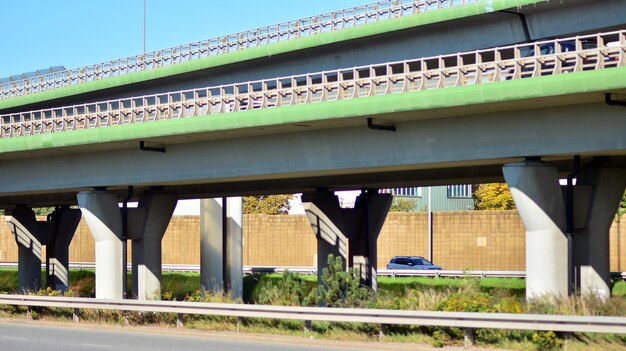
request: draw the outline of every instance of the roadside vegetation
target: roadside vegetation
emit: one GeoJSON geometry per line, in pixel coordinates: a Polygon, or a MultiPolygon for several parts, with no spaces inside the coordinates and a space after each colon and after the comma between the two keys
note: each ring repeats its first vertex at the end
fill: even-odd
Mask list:
{"type": "MultiPolygon", "coordinates": [[[[524,296],[524,280],[505,278],[455,278],[379,277],[378,282],[379,289],[377,294],[359,286],[357,277],[350,272],[342,271],[340,262],[330,258],[330,267],[321,274],[325,285],[317,288],[317,277],[287,272],[283,274],[255,274],[244,277],[244,300],[234,300],[222,293],[213,294],[196,290],[199,285],[199,275],[192,273],[163,273],[163,299],[196,302],[215,302],[269,304],[287,306],[319,306],[413,310],[581,315],[626,316],[626,283],[617,280],[613,285],[613,298],[605,301],[589,296],[558,299],[539,299],[527,302],[524,296]]],[[[305,332],[303,322],[293,321],[186,315],[184,319],[184,327],[203,330],[300,335],[315,338],[330,338],[344,340],[379,340],[381,333],[380,325],[371,324],[314,322],[305,332]]],[[[567,350],[626,350],[626,335],[572,334],[527,331],[477,330],[475,335],[477,345],[523,350],[560,350],[567,344],[567,350]]],[[[460,345],[463,340],[463,330],[456,328],[401,326],[389,325],[384,331],[384,341],[429,343],[435,346],[460,345]]],[[[176,325],[177,315],[161,313],[140,313],[80,310],[80,320],[95,323],[170,326],[176,325]]],[[[70,271],[70,289],[65,295],[90,297],[94,295],[94,272],[89,270],[70,271]]],[[[72,320],[72,310],[57,308],[31,308],[30,315],[34,319],[72,320]]],[[[13,269],[0,270],[0,292],[14,293],[17,286],[17,271],[13,269]]],[[[0,305],[0,316],[13,317],[25,314],[25,308],[0,305]]],[[[60,291],[40,290],[37,295],[59,295],[60,291]]]]}

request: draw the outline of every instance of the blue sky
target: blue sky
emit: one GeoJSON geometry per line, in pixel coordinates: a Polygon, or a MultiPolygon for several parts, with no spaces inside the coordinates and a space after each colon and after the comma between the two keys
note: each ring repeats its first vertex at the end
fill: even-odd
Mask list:
{"type": "MultiPolygon", "coordinates": [[[[142,37],[142,0],[35,0],[31,1],[1,0],[0,7],[3,34],[0,40],[0,78],[59,65],[72,68],[137,54],[141,53],[142,37]]],[[[147,0],[146,50],[150,51],[231,33],[371,2],[367,0],[249,0],[227,1],[201,0],[147,0]]]]}

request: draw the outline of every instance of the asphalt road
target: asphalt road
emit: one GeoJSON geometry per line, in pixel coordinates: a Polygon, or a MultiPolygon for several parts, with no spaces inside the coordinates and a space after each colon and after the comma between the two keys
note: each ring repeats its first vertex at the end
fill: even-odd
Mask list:
{"type": "Polygon", "coordinates": [[[94,325],[53,324],[36,321],[7,321],[0,321],[0,351],[72,351],[85,350],[104,351],[111,350],[120,351],[125,350],[142,351],[183,350],[187,351],[202,350],[229,351],[317,351],[326,350],[348,351],[381,350],[418,350],[423,348],[415,346],[372,343],[329,342],[293,337],[253,337],[242,334],[224,333],[217,334],[209,332],[176,330],[171,328],[147,328],[117,327],[94,325]]]}

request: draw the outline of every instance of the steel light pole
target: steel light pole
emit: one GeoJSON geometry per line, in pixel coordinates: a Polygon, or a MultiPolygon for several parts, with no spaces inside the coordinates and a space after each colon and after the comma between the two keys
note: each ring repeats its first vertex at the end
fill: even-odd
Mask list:
{"type": "Polygon", "coordinates": [[[143,0],[143,8],[142,15],[143,13],[142,30],[142,54],[146,55],[145,54],[145,47],[146,27],[146,0],[143,0]]]}

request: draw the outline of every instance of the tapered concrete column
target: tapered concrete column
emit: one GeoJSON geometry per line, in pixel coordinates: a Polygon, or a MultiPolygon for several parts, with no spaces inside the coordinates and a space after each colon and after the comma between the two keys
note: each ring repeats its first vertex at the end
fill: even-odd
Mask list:
{"type": "Polygon", "coordinates": [[[626,185],[626,169],[620,168],[608,168],[592,167],[583,169],[579,174],[576,189],[583,188],[585,192],[575,192],[574,199],[577,205],[576,209],[581,211],[575,215],[577,220],[574,238],[574,262],[577,284],[582,294],[593,294],[603,299],[610,297],[609,232],[626,185]]]}
{"type": "Polygon", "coordinates": [[[66,291],[69,285],[69,246],[81,219],[81,211],[78,209],[74,209],[64,206],[56,209],[53,213],[48,216],[48,221],[53,223],[54,231],[53,235],[46,235],[48,240],[45,241],[47,254],[47,275],[48,283],[53,289],[57,290],[66,291]]]}
{"type": "Polygon", "coordinates": [[[201,287],[212,292],[229,291],[232,297],[240,299],[243,295],[243,209],[241,196],[221,199],[206,199],[201,201],[201,287]]]}
{"type": "Polygon", "coordinates": [[[558,296],[567,296],[568,290],[567,249],[567,242],[564,232],[566,224],[564,203],[556,168],[540,162],[529,161],[524,163],[508,164],[503,167],[504,176],[509,187],[514,201],[526,230],[526,297],[531,298],[545,295],[558,296]]]}
{"type": "Polygon", "coordinates": [[[132,240],[132,265],[133,297],[142,300],[159,300],[161,295],[162,257],[161,242],[173,214],[178,199],[175,194],[152,192],[146,192],[140,196],[138,207],[129,211],[129,236],[132,240]]]}
{"type": "Polygon", "coordinates": [[[223,219],[224,215],[223,206],[223,202],[221,198],[205,199],[201,200],[200,215],[200,261],[201,289],[215,293],[224,291],[224,272],[223,265],[224,259],[223,236],[223,219]]]}
{"type": "Polygon", "coordinates": [[[349,233],[349,266],[359,273],[362,285],[372,288],[372,290],[377,291],[377,240],[390,208],[393,197],[389,194],[379,194],[375,192],[365,192],[356,198],[355,208],[360,215],[360,225],[353,233],[349,233]]]}
{"type": "Polygon", "coordinates": [[[36,216],[33,210],[23,206],[7,211],[7,222],[18,246],[18,290],[22,292],[35,291],[41,289],[41,278],[42,246],[46,246],[47,258],[46,263],[47,279],[48,285],[56,290],[67,290],[69,282],[68,268],[69,264],[68,252],[71,240],[79,223],[81,214],[79,210],[74,210],[67,207],[59,207],[44,221],[37,221],[36,216]]]}
{"type": "Polygon", "coordinates": [[[379,194],[375,191],[368,191],[361,194],[357,199],[354,208],[341,208],[337,197],[330,192],[319,191],[312,194],[305,194],[302,199],[306,214],[316,236],[318,244],[318,284],[322,284],[321,273],[327,266],[327,258],[329,253],[342,258],[345,264],[346,254],[346,241],[349,241],[349,256],[348,265],[359,274],[362,285],[377,290],[376,270],[377,258],[377,239],[391,205],[392,197],[388,194],[379,194]]]}
{"type": "Polygon", "coordinates": [[[98,191],[86,191],[78,193],[77,197],[79,205],[86,222],[95,241],[96,271],[96,298],[111,299],[122,299],[122,281],[125,277],[125,270],[122,266],[122,220],[117,198],[112,192],[98,191]]]}
{"type": "Polygon", "coordinates": [[[317,259],[318,285],[323,284],[322,279],[322,273],[324,269],[328,267],[328,256],[332,254],[335,257],[340,257],[342,260],[343,268],[346,269],[347,245],[346,230],[338,197],[329,192],[322,191],[309,194],[303,194],[302,199],[303,207],[317,240],[317,259]]]}
{"type": "Polygon", "coordinates": [[[32,209],[24,207],[18,207],[6,212],[6,220],[10,230],[14,237],[18,246],[18,290],[22,293],[39,290],[41,286],[42,240],[39,228],[39,224],[32,209]]]}

